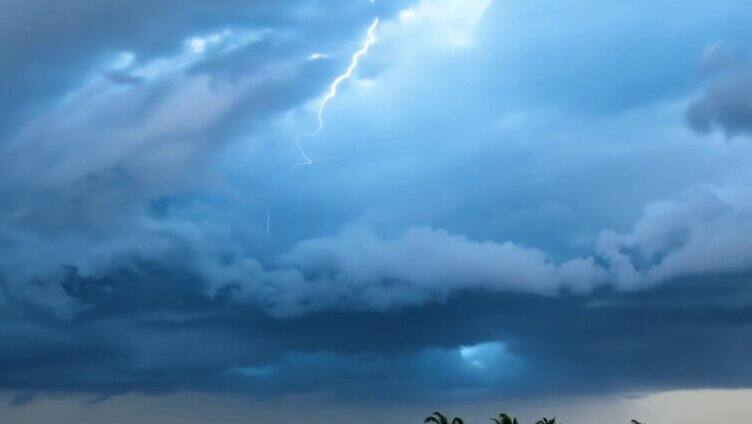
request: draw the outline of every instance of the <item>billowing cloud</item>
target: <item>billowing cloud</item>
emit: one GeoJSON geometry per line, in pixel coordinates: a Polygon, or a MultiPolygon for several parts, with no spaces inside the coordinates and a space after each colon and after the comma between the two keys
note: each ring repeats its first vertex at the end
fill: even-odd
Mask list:
{"type": "Polygon", "coordinates": [[[733,75],[727,76],[719,81],[712,83],[705,94],[690,106],[688,116],[692,127],[699,131],[707,133],[716,128],[722,130],[729,138],[736,135],[749,133],[752,128],[752,105],[749,100],[752,96],[752,79],[750,70],[748,67],[733,75]]]}
{"type": "Polygon", "coordinates": [[[599,240],[599,251],[612,265],[616,279],[616,284],[624,288],[640,287],[679,278],[742,274],[750,271],[749,263],[752,258],[752,245],[744,235],[752,228],[752,210],[749,204],[726,201],[711,191],[699,189],[684,195],[681,200],[658,202],[647,207],[643,216],[636,224],[633,233],[619,235],[604,231],[599,240]]]}
{"type": "Polygon", "coordinates": [[[705,48],[700,63],[700,70],[708,79],[704,92],[690,104],[687,114],[691,126],[698,132],[707,133],[717,129],[724,133],[729,138],[743,134],[749,134],[752,129],[752,104],[749,100],[752,96],[752,66],[749,59],[737,54],[732,48],[721,42],[716,42],[705,48]]]}
{"type": "Polygon", "coordinates": [[[36,391],[84,392],[100,398],[132,390],[150,393],[183,390],[275,396],[293,393],[322,393],[340,400],[451,399],[515,394],[521,396],[637,391],[680,388],[752,386],[749,362],[752,245],[745,236],[751,232],[750,143],[717,143],[705,134],[716,127],[731,136],[748,134],[748,63],[722,40],[751,46],[750,9],[743,1],[687,2],[679,16],[662,4],[520,1],[293,1],[283,5],[257,1],[166,1],[157,6],[140,1],[79,2],[69,5],[39,0],[0,3],[0,80],[0,337],[0,388],[22,392],[17,402],[33,402],[36,391]],[[322,94],[347,65],[373,18],[379,17],[378,39],[327,107],[327,126],[306,147],[315,164],[300,167],[294,137],[313,128],[322,94]]]}
{"type": "Polygon", "coordinates": [[[258,298],[278,314],[296,314],[331,308],[386,310],[404,306],[445,300],[448,295],[460,291],[519,291],[551,296],[565,290],[587,292],[603,280],[603,270],[596,267],[592,258],[570,260],[558,265],[549,261],[543,252],[536,249],[520,247],[512,243],[474,242],[462,236],[450,235],[445,231],[426,228],[411,228],[397,238],[385,240],[366,230],[350,229],[337,237],[309,240],[297,244],[292,251],[281,256],[278,262],[282,266],[271,271],[263,271],[255,260],[236,275],[240,297],[258,298]]]}

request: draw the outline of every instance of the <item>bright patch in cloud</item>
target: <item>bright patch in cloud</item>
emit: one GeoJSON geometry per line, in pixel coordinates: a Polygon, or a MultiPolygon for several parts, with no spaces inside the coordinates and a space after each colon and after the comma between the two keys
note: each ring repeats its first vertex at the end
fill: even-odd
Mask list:
{"type": "Polygon", "coordinates": [[[313,52],[315,53],[310,54],[308,58],[309,61],[313,61],[326,58],[330,57],[326,54],[318,52],[313,52]]]}
{"type": "Polygon", "coordinates": [[[126,51],[119,54],[115,60],[112,65],[112,69],[116,70],[120,70],[125,69],[133,65],[135,58],[135,53],[126,51]]]}
{"type": "Polygon", "coordinates": [[[264,367],[244,367],[236,368],[230,371],[232,374],[236,374],[248,378],[263,378],[272,376],[275,372],[275,368],[270,366],[264,367]]]}
{"type": "Polygon", "coordinates": [[[475,31],[479,22],[491,4],[493,0],[473,0],[467,1],[449,0],[445,1],[431,0],[423,0],[413,7],[400,11],[397,22],[389,26],[389,34],[399,40],[424,40],[422,44],[434,46],[448,46],[452,48],[463,48],[473,46],[475,38],[475,31]]]}
{"type": "Polygon", "coordinates": [[[401,11],[399,15],[400,20],[404,22],[413,20],[414,19],[416,14],[414,10],[410,9],[406,9],[406,10],[401,11]]]}
{"type": "Polygon", "coordinates": [[[461,357],[470,365],[479,369],[484,369],[486,368],[507,354],[504,344],[497,342],[490,342],[471,346],[461,346],[459,350],[461,357]]]}

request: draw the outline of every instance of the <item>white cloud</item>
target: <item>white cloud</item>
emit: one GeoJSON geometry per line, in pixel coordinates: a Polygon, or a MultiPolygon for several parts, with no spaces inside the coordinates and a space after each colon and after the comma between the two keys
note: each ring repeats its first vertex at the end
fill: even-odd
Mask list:
{"type": "Polygon", "coordinates": [[[413,44],[418,43],[424,46],[462,48],[470,47],[474,44],[476,27],[494,0],[423,0],[414,6],[400,11],[397,22],[385,26],[387,33],[402,43],[406,40],[413,44]]]}
{"type": "Polygon", "coordinates": [[[238,298],[262,304],[275,315],[294,315],[331,308],[384,310],[417,304],[443,301],[447,296],[464,290],[509,291],[555,296],[565,290],[584,295],[601,285],[610,285],[619,290],[636,290],[648,288],[677,278],[749,271],[752,260],[752,213],[747,205],[730,203],[708,188],[691,190],[679,199],[659,202],[649,205],[630,233],[601,232],[593,256],[555,262],[539,249],[524,247],[511,242],[474,241],[463,236],[425,227],[410,228],[397,237],[383,238],[362,227],[351,227],[338,235],[299,242],[288,252],[279,256],[275,267],[267,268],[256,260],[248,259],[232,266],[219,265],[210,257],[204,257],[203,270],[212,280],[215,289],[230,283],[240,284],[238,298]]]}
{"type": "Polygon", "coordinates": [[[752,261],[752,240],[748,236],[752,231],[752,213],[749,204],[737,203],[738,199],[724,199],[721,191],[708,188],[697,188],[676,199],[653,203],[646,208],[642,217],[637,221],[632,232],[623,234],[606,231],[602,233],[598,241],[597,250],[610,264],[614,284],[621,289],[638,289],[668,281],[675,278],[719,274],[749,272],[752,261]]]}
{"type": "Polygon", "coordinates": [[[216,288],[232,282],[241,285],[239,297],[265,304],[272,313],[283,315],[304,313],[308,311],[335,308],[348,308],[381,310],[441,300],[460,290],[519,291],[551,296],[556,295],[564,288],[579,292],[588,291],[603,281],[604,274],[590,258],[579,258],[557,264],[547,259],[543,251],[510,243],[478,242],[440,230],[423,227],[409,229],[396,238],[387,239],[379,237],[367,230],[352,227],[338,236],[303,241],[277,259],[278,267],[267,270],[256,260],[245,260],[233,266],[221,266],[205,257],[204,271],[211,276],[216,288]]]}

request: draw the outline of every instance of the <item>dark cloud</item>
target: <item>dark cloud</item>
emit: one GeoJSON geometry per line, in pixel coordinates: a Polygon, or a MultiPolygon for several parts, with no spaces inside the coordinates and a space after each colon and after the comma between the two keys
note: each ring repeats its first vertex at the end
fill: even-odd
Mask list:
{"type": "Polygon", "coordinates": [[[24,82],[15,79],[37,75],[9,66],[5,85],[29,91],[7,93],[0,98],[15,113],[23,110],[25,101],[41,106],[34,119],[0,143],[3,154],[3,196],[16,198],[16,202],[4,202],[0,207],[12,222],[10,226],[43,233],[57,233],[62,227],[87,232],[110,231],[129,222],[135,209],[154,198],[175,195],[202,183],[189,175],[234,139],[267,125],[268,119],[317,95],[347,59],[346,54],[352,48],[350,39],[374,13],[389,16],[400,2],[377,6],[345,4],[333,6],[339,14],[324,13],[309,2],[298,2],[283,8],[271,8],[261,2],[178,2],[161,5],[172,12],[160,18],[141,3],[115,2],[107,5],[83,3],[67,7],[39,1],[3,4],[17,19],[6,18],[11,25],[2,30],[11,32],[23,21],[25,26],[37,18],[38,31],[27,36],[8,37],[20,46],[8,51],[8,59],[21,67],[30,66],[44,78],[72,74],[63,84],[68,98],[63,104],[45,103],[43,99],[63,93],[34,81],[24,82]],[[67,50],[64,63],[53,63],[58,52],[50,51],[43,40],[54,38],[67,50]],[[307,56],[319,48],[328,50],[334,59],[309,62],[307,56]],[[212,45],[193,55],[189,41],[197,36],[212,45]],[[28,50],[38,50],[41,62],[30,59],[28,50]],[[49,13],[67,16],[64,20],[46,19],[49,13]],[[55,73],[39,72],[54,67],[55,73]],[[65,36],[79,41],[67,43],[65,36]],[[101,68],[92,74],[90,67],[101,68]],[[59,31],[63,38],[52,36],[59,31]],[[35,169],[33,177],[26,172],[35,169]]]}
{"type": "MultiPolygon", "coordinates": [[[[324,392],[339,400],[362,401],[607,393],[701,387],[751,387],[749,360],[752,293],[749,289],[752,221],[747,146],[688,143],[677,103],[688,95],[698,51],[714,39],[750,38],[746,3],[730,0],[722,6],[690,1],[679,18],[665,5],[526,2],[406,1],[293,1],[282,5],[265,1],[84,1],[73,4],[36,0],[3,2],[0,11],[0,69],[0,319],[0,388],[21,392],[15,403],[29,402],[37,391],[86,392],[96,400],[130,391],[153,393],[186,390],[266,396],[324,392]],[[317,98],[347,65],[374,16],[382,17],[377,42],[325,112],[326,128],[306,145],[316,162],[301,167],[293,139],[316,128],[317,98]]],[[[712,48],[703,59],[707,90],[688,113],[697,130],[722,129],[731,135],[747,132],[747,68],[733,56],[712,48]]]]}
{"type": "Polygon", "coordinates": [[[340,400],[375,401],[417,399],[462,399],[468,397],[570,395],[687,388],[748,387],[752,378],[746,367],[752,305],[748,255],[742,244],[749,215],[702,189],[677,200],[649,206],[630,234],[603,233],[603,255],[596,260],[610,283],[581,293],[535,294],[540,278],[519,286],[503,284],[524,279],[510,264],[524,264],[525,273],[557,272],[552,265],[523,258],[540,254],[510,245],[481,244],[424,228],[392,241],[353,235],[301,243],[278,263],[286,268],[264,270],[257,264],[246,264],[236,273],[239,258],[227,255],[213,268],[201,248],[183,248],[171,256],[142,260],[134,258],[98,275],[87,276],[74,267],[65,267],[57,279],[33,282],[33,297],[13,285],[4,284],[5,338],[13,348],[2,353],[3,388],[22,391],[69,390],[107,396],[128,391],[159,392],[186,389],[270,396],[324,391],[340,400]],[[53,308],[42,294],[53,293],[61,304],[53,308]],[[308,279],[300,286],[285,286],[297,278],[308,279]],[[489,263],[480,262],[486,255],[473,250],[488,250],[489,263]],[[517,258],[505,265],[492,258],[517,258]],[[724,254],[717,246],[734,246],[724,254]],[[424,295],[424,290],[436,290],[437,295],[424,295]]]}
{"type": "Polygon", "coordinates": [[[720,130],[729,138],[743,134],[749,134],[752,130],[752,66],[742,66],[728,74],[725,74],[716,81],[712,82],[700,98],[694,101],[690,106],[687,113],[689,121],[693,129],[702,133],[708,133],[716,129],[720,130]]]}
{"type": "Polygon", "coordinates": [[[144,82],[144,78],[126,73],[122,72],[113,71],[109,72],[105,72],[105,76],[112,81],[119,84],[130,85],[136,85],[140,84],[144,82]]]}
{"type": "Polygon", "coordinates": [[[14,406],[19,406],[24,405],[31,402],[35,399],[36,395],[32,392],[24,392],[26,393],[21,393],[11,399],[11,404],[14,406]]]}
{"type": "Polygon", "coordinates": [[[557,298],[521,294],[469,291],[454,295],[442,303],[408,307],[390,312],[322,312],[298,318],[276,319],[251,306],[238,306],[222,295],[212,300],[203,295],[200,281],[190,274],[142,263],[101,278],[85,279],[71,269],[61,284],[84,305],[82,310],[68,321],[17,303],[25,312],[5,321],[2,332],[9,348],[2,352],[2,388],[22,391],[69,390],[106,394],[133,390],[147,392],[186,389],[241,392],[265,396],[286,393],[328,391],[338,397],[361,401],[391,398],[462,398],[463,393],[475,396],[501,394],[518,396],[631,391],[668,388],[745,387],[752,383],[752,376],[746,368],[752,303],[748,276],[736,275],[673,282],[657,289],[628,294],[603,291],[592,295],[557,298]]]}
{"type": "Polygon", "coordinates": [[[104,3],[90,0],[69,4],[46,0],[18,1],[13,0],[0,5],[0,37],[6,40],[0,48],[3,82],[0,88],[0,141],[4,140],[26,119],[40,112],[73,85],[78,84],[90,67],[121,51],[134,52],[142,62],[178,49],[187,37],[231,27],[275,28],[286,31],[303,43],[331,44],[333,39],[354,34],[359,23],[368,21],[373,13],[388,15],[405,2],[398,1],[375,5],[344,1],[328,2],[324,8],[309,0],[291,2],[282,7],[271,6],[268,2],[224,0],[219,2],[198,0],[161,2],[156,8],[151,2],[116,0],[104,3]]]}

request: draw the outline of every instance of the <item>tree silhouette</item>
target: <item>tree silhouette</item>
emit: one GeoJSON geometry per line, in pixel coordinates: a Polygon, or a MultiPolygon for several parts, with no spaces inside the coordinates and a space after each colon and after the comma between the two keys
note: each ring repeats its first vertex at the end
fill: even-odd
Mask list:
{"type": "Polygon", "coordinates": [[[632,419],[631,422],[631,424],[642,424],[642,423],[634,419],[632,419]]]}
{"type": "MultiPolygon", "coordinates": [[[[431,416],[426,417],[423,424],[449,424],[447,417],[438,412],[434,412],[431,416]]],[[[464,424],[464,422],[460,417],[456,417],[452,419],[451,424],[464,424]]]]}
{"type": "Polygon", "coordinates": [[[489,418],[496,424],[518,424],[518,420],[514,417],[512,417],[504,413],[500,413],[497,420],[497,418],[489,418]]]}
{"type": "Polygon", "coordinates": [[[544,417],[542,419],[536,422],[536,424],[555,424],[556,420],[556,418],[549,419],[544,417]]]}

